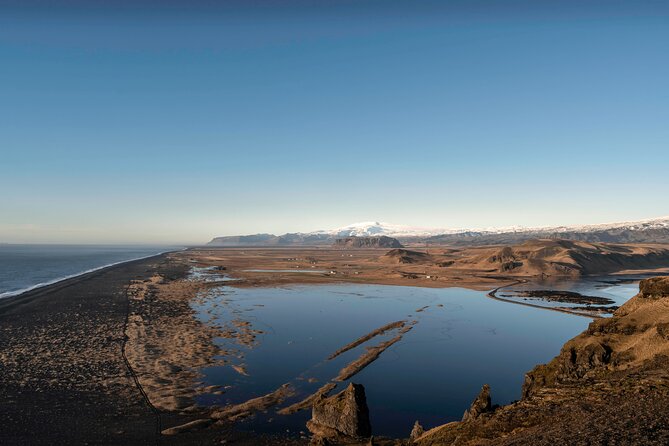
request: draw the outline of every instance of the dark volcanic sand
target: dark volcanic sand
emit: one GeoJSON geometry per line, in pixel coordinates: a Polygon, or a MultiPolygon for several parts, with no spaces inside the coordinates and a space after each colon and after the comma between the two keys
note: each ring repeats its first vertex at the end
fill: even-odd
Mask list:
{"type": "Polygon", "coordinates": [[[157,273],[169,279],[183,278],[188,270],[184,265],[169,261],[162,255],[108,268],[71,279],[15,297],[0,300],[0,427],[0,445],[76,444],[115,444],[132,445],[161,444],[221,444],[223,438],[234,440],[234,444],[277,444],[277,439],[250,438],[224,429],[208,430],[171,436],[158,436],[160,429],[187,422],[199,417],[163,412],[157,415],[147,403],[135,384],[121,354],[127,307],[125,288],[132,279],[144,280],[157,273]]]}

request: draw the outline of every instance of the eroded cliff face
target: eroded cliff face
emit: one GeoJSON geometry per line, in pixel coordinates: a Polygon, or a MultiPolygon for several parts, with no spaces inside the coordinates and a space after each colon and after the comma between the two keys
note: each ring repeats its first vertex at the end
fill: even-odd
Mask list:
{"type": "Polygon", "coordinates": [[[538,366],[527,374],[523,388],[523,397],[527,398],[546,386],[574,384],[605,378],[615,372],[629,371],[641,367],[658,357],[669,356],[669,278],[654,278],[641,281],[639,294],[617,310],[612,318],[594,320],[585,332],[566,343],[557,357],[548,364],[538,366]]]}
{"type": "Polygon", "coordinates": [[[613,317],[592,322],[586,331],[565,344],[559,355],[547,364],[538,366],[527,374],[522,392],[522,399],[516,403],[480,413],[476,418],[465,417],[462,422],[451,423],[429,430],[414,440],[419,445],[551,445],[559,444],[580,445],[669,445],[669,418],[666,411],[669,406],[669,278],[654,278],[641,281],[639,293],[614,313],[613,317]]]}

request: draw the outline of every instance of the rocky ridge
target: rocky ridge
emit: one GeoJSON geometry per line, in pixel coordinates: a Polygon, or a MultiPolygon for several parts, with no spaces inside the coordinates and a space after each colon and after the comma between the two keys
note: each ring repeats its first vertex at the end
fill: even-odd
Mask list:
{"type": "Polygon", "coordinates": [[[537,366],[525,376],[521,400],[509,405],[495,408],[488,405],[489,390],[485,387],[461,422],[453,422],[428,430],[414,440],[417,445],[528,445],[536,446],[561,444],[580,445],[669,445],[669,423],[664,410],[669,402],[669,278],[653,278],[641,281],[639,293],[614,313],[613,317],[593,321],[586,331],[566,343],[557,357],[547,364],[537,366]]]}

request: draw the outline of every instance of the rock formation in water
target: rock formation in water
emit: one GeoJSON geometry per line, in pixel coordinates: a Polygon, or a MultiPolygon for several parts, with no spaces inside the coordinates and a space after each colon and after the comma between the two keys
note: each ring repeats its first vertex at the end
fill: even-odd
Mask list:
{"type": "Polygon", "coordinates": [[[333,441],[354,441],[371,437],[371,427],[369,419],[369,415],[364,388],[362,385],[351,383],[346,389],[339,393],[330,397],[322,397],[313,403],[312,419],[308,421],[307,428],[315,437],[333,441]]]}
{"type": "Polygon", "coordinates": [[[669,445],[669,420],[666,415],[666,409],[669,405],[669,278],[654,278],[641,281],[639,294],[618,309],[611,318],[604,318],[593,321],[583,333],[566,343],[557,357],[547,364],[537,366],[526,375],[521,400],[506,406],[490,408],[485,416],[472,416],[480,407],[489,408],[485,387],[461,422],[448,423],[427,431],[414,441],[421,446],[434,445],[548,446],[561,445],[669,445]]]}
{"type": "Polygon", "coordinates": [[[337,238],[332,246],[338,247],[351,248],[401,248],[402,244],[397,239],[385,236],[371,237],[360,237],[350,236],[352,237],[337,238]]]}
{"type": "Polygon", "coordinates": [[[480,415],[484,413],[490,412],[492,408],[491,401],[490,392],[490,388],[488,384],[485,384],[482,388],[479,394],[468,409],[464,413],[462,420],[464,422],[472,420],[479,418],[480,415]]]}

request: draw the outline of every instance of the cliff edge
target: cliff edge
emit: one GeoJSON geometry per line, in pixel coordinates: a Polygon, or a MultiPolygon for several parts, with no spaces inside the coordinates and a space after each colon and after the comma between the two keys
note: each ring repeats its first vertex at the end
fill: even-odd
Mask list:
{"type": "Polygon", "coordinates": [[[557,444],[582,445],[669,445],[669,419],[666,415],[666,409],[669,405],[669,278],[644,279],[640,284],[640,292],[615,312],[611,318],[594,320],[584,332],[566,343],[557,357],[547,364],[537,366],[525,376],[521,401],[479,413],[474,417],[465,417],[462,422],[452,422],[427,431],[413,440],[417,445],[512,445],[553,446],[557,444]]]}

